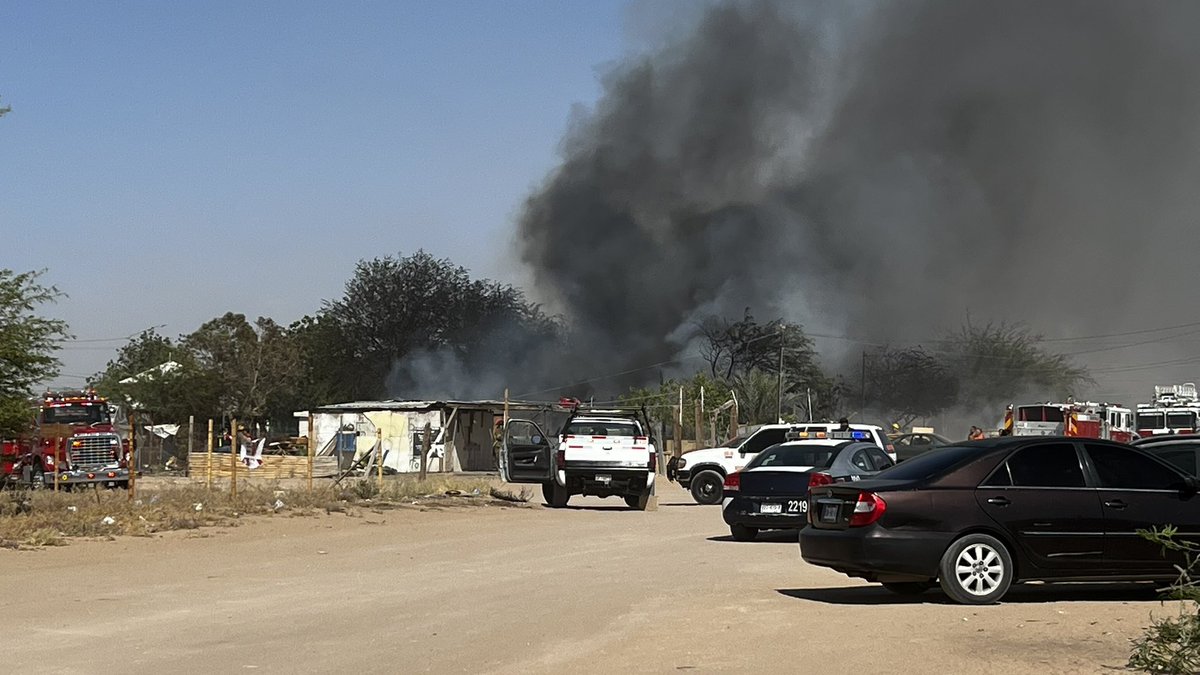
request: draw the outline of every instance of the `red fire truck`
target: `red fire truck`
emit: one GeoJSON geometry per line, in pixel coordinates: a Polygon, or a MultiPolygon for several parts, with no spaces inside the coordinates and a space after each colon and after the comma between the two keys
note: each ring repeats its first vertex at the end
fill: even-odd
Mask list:
{"type": "Polygon", "coordinates": [[[113,421],[114,410],[104,398],[91,391],[48,392],[32,401],[35,418],[31,432],[19,438],[0,441],[0,485],[24,486],[36,489],[52,486],[57,479],[59,487],[96,484],[115,488],[128,486],[129,478],[128,459],[130,442],[119,433],[113,421]]]}
{"type": "Polygon", "coordinates": [[[1130,409],[1117,404],[1069,401],[1064,403],[1051,402],[1022,405],[1006,413],[1005,428],[1009,427],[1010,419],[1013,436],[1068,436],[1086,438],[1109,439],[1120,442],[1128,442],[1134,439],[1133,414],[1130,409]]]}

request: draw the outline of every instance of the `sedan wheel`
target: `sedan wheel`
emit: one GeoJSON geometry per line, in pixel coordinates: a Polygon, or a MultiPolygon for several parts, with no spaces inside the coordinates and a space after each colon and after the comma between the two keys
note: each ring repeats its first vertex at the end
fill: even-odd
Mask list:
{"type": "Polygon", "coordinates": [[[1006,548],[999,540],[987,535],[973,534],[961,538],[953,543],[944,554],[940,566],[940,584],[943,590],[951,599],[963,604],[990,604],[998,601],[1008,590],[1013,580],[1014,569],[1011,557],[1006,548]]]}

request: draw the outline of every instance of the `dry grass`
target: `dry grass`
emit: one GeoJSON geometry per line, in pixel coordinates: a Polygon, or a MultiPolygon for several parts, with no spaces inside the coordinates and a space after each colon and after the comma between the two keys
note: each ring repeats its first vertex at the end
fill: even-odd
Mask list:
{"type": "Polygon", "coordinates": [[[230,524],[242,516],[275,514],[300,515],[351,511],[358,507],[393,508],[400,506],[457,506],[510,504],[491,496],[491,483],[482,479],[433,475],[424,482],[405,477],[386,480],[382,491],[374,480],[347,481],[337,486],[322,486],[311,491],[260,484],[239,485],[238,498],[232,499],[226,489],[209,491],[203,486],[186,485],[139,487],[138,499],[131,502],[126,491],[82,489],[70,492],[36,491],[0,491],[0,547],[15,548],[61,545],[73,537],[109,538],[121,535],[148,536],[158,532],[230,524]]]}

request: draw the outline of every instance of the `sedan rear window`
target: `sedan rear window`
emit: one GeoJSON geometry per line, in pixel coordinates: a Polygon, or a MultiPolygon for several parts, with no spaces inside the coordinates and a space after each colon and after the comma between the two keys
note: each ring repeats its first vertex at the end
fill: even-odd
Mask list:
{"type": "Polygon", "coordinates": [[[952,469],[980,454],[981,450],[977,447],[951,446],[945,446],[921,454],[896,465],[875,476],[880,479],[903,480],[923,480],[947,473],[952,469]]]}
{"type": "Polygon", "coordinates": [[[593,436],[607,436],[630,437],[639,436],[639,430],[636,424],[617,422],[597,422],[577,421],[568,425],[564,433],[568,435],[593,436]]]}
{"type": "Polygon", "coordinates": [[[761,467],[765,468],[776,467],[826,467],[837,452],[837,448],[829,446],[787,446],[779,445],[769,448],[761,453],[747,465],[746,469],[761,467]]]}

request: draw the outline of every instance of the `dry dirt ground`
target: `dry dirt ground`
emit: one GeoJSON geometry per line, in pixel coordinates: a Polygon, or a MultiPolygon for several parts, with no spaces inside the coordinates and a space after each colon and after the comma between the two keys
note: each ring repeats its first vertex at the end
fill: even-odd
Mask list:
{"type": "Polygon", "coordinates": [[[65,547],[0,552],[0,614],[6,623],[4,669],[8,672],[144,673],[187,672],[547,673],[584,672],[1006,673],[1097,672],[1122,668],[1130,640],[1154,614],[1172,613],[1144,590],[1128,587],[1030,587],[1014,592],[1003,605],[975,608],[947,604],[940,592],[908,599],[801,562],[793,535],[752,543],[730,541],[717,507],[697,506],[675,485],[666,486],[658,512],[632,512],[615,499],[573,498],[570,509],[516,508],[361,511],[358,516],[266,517],[245,520],[240,526],[109,541],[76,541],[65,547]]]}

